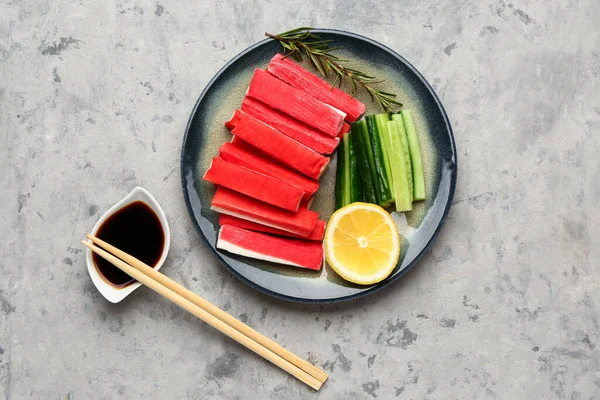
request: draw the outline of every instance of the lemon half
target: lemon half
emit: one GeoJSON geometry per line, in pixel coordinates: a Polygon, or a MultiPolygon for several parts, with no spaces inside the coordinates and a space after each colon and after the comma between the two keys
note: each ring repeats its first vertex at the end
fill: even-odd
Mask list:
{"type": "Polygon", "coordinates": [[[397,227],[389,213],[378,205],[357,202],[344,207],[335,212],[330,218],[325,232],[324,245],[327,262],[342,278],[353,283],[365,285],[377,283],[386,278],[394,269],[397,264],[400,253],[400,239],[397,227]]]}

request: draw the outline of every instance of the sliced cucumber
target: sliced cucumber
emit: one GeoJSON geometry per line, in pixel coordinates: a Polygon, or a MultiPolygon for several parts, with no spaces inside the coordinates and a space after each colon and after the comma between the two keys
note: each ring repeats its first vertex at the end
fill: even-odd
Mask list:
{"type": "Polygon", "coordinates": [[[410,185],[407,178],[406,163],[404,153],[402,146],[402,133],[400,129],[402,122],[397,120],[387,121],[388,130],[387,130],[391,153],[395,156],[390,159],[392,174],[392,178],[394,182],[394,192],[396,211],[402,212],[412,210],[412,203],[410,191],[410,185]]]}
{"type": "Polygon", "coordinates": [[[403,110],[401,113],[407,137],[412,169],[413,191],[413,199],[416,201],[426,199],[423,169],[419,143],[415,127],[410,110],[403,110]]]}
{"type": "Polygon", "coordinates": [[[407,179],[409,184],[409,188],[412,202],[414,198],[414,193],[412,173],[412,167],[409,150],[408,141],[404,124],[402,114],[393,114],[391,119],[401,122],[398,126],[400,133],[400,137],[402,144],[402,149],[406,165],[406,169],[407,179]]]}
{"type": "Polygon", "coordinates": [[[335,188],[336,200],[335,210],[343,207],[349,203],[349,186],[350,186],[348,161],[349,153],[347,145],[343,139],[342,140],[338,147],[337,154],[336,186],[335,188]]]}
{"type": "Polygon", "coordinates": [[[385,165],[384,151],[374,115],[365,117],[370,145],[370,152],[373,159],[374,171],[374,182],[378,200],[378,204],[382,206],[387,206],[394,200],[388,183],[389,181],[385,165]]]}
{"type": "Polygon", "coordinates": [[[353,132],[349,132],[344,135],[343,139],[344,143],[348,143],[347,147],[349,156],[348,159],[350,187],[349,203],[359,202],[363,201],[362,189],[360,173],[358,166],[358,162],[354,146],[351,136],[353,132]]]}
{"type": "Polygon", "coordinates": [[[374,171],[375,167],[370,144],[366,121],[362,119],[361,121],[352,123],[351,126],[351,137],[356,155],[358,171],[359,169],[362,191],[363,201],[369,203],[378,204],[378,200],[374,182],[374,171]]]}
{"type": "Polygon", "coordinates": [[[377,133],[380,139],[381,144],[383,149],[383,153],[384,163],[388,180],[388,185],[393,198],[394,192],[391,165],[390,161],[392,156],[390,149],[391,144],[389,141],[388,127],[387,122],[391,120],[389,113],[382,113],[374,115],[377,129],[377,133]]]}

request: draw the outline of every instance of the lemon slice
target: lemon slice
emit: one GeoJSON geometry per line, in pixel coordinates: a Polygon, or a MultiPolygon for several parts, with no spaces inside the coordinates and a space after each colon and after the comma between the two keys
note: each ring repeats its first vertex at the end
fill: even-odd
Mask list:
{"type": "Polygon", "coordinates": [[[330,218],[325,232],[324,245],[327,262],[344,279],[351,282],[364,285],[377,283],[386,278],[393,270],[397,264],[400,253],[400,241],[397,227],[389,213],[378,205],[357,202],[344,207],[335,212],[330,218]]]}

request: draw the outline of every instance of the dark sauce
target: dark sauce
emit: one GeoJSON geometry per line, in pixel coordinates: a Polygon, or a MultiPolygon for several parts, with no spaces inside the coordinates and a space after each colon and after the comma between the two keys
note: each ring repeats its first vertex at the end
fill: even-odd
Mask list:
{"type": "MultiPolygon", "coordinates": [[[[137,201],[122,208],[115,213],[102,223],[95,236],[103,240],[138,259],[154,268],[162,256],[165,239],[164,232],[158,216],[147,204],[141,201],[137,201]]],[[[94,253],[92,255],[95,266],[105,280],[119,288],[123,288],[134,282],[131,277],[109,262],[94,253]]]]}

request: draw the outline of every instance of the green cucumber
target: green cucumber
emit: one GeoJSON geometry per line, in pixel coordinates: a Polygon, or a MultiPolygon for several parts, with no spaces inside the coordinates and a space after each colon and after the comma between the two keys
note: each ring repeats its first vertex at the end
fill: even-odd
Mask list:
{"type": "Polygon", "coordinates": [[[335,210],[339,209],[354,202],[362,201],[362,195],[360,189],[360,177],[350,131],[344,135],[338,147],[337,156],[336,186],[335,189],[336,199],[335,210]]]}
{"type": "Polygon", "coordinates": [[[374,168],[373,172],[375,177],[373,177],[379,205],[384,206],[388,206],[393,200],[392,194],[388,182],[389,182],[385,165],[384,151],[378,131],[374,115],[365,117],[370,145],[370,153],[373,160],[374,168]]]}
{"type": "Polygon", "coordinates": [[[348,131],[343,137],[344,145],[347,141],[348,145],[348,163],[350,184],[350,188],[349,203],[359,202],[363,201],[362,189],[361,180],[360,174],[358,166],[358,162],[353,142],[351,137],[352,133],[348,131]]]}
{"type": "Polygon", "coordinates": [[[425,187],[423,169],[420,148],[415,127],[410,110],[402,110],[401,113],[408,140],[408,144],[412,168],[413,188],[414,193],[413,197],[415,201],[420,200],[425,200],[426,197],[425,192],[425,187]]]}
{"type": "Polygon", "coordinates": [[[407,179],[409,184],[409,188],[412,202],[414,199],[414,192],[412,172],[412,166],[409,149],[407,136],[402,115],[400,114],[393,114],[391,119],[401,122],[398,126],[400,133],[400,137],[402,144],[402,148],[406,165],[406,169],[407,179]]]}
{"type": "Polygon", "coordinates": [[[391,159],[392,155],[390,149],[391,144],[389,141],[388,127],[387,122],[391,120],[389,113],[381,113],[374,116],[378,134],[383,149],[383,153],[384,163],[388,180],[388,184],[392,197],[394,196],[393,179],[392,180],[391,159]]]}
{"type": "Polygon", "coordinates": [[[338,145],[337,156],[336,184],[335,189],[336,201],[335,208],[336,210],[341,208],[348,204],[347,197],[348,190],[350,183],[348,174],[349,170],[348,165],[348,150],[342,138],[342,142],[338,145]]]}
{"type": "Polygon", "coordinates": [[[363,120],[352,123],[351,126],[351,137],[356,155],[358,171],[359,170],[363,196],[362,200],[368,203],[378,204],[375,186],[373,179],[374,175],[373,171],[375,167],[372,154],[370,150],[370,142],[366,122],[363,120]]]}
{"type": "Polygon", "coordinates": [[[412,210],[412,203],[410,191],[410,186],[408,180],[408,175],[406,169],[406,163],[404,153],[402,146],[402,133],[400,129],[402,122],[397,120],[387,121],[387,127],[388,141],[390,145],[390,152],[395,156],[390,159],[392,174],[396,211],[402,212],[412,210]]]}

